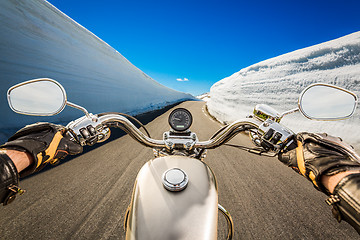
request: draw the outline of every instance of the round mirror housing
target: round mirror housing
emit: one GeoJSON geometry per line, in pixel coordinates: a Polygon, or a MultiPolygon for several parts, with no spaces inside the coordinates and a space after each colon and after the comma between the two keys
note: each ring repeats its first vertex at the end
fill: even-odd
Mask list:
{"type": "Polygon", "coordinates": [[[24,82],[16,85],[10,88],[7,93],[8,101],[10,107],[14,112],[27,115],[40,116],[50,116],[55,115],[59,113],[63,110],[66,105],[66,93],[63,87],[59,83],[54,80],[47,78],[41,78],[24,82]]]}
{"type": "Polygon", "coordinates": [[[355,94],[345,89],[332,85],[321,83],[317,83],[311,85],[304,90],[301,94],[298,101],[299,109],[304,116],[310,119],[319,120],[337,120],[349,118],[353,115],[356,108],[358,99],[355,94]]]}

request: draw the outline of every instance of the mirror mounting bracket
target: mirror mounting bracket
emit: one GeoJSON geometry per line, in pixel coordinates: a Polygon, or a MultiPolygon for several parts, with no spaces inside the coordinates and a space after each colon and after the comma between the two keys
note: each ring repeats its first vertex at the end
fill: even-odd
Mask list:
{"type": "Polygon", "coordinates": [[[296,108],[289,110],[282,113],[280,117],[281,119],[285,116],[299,111],[299,108],[296,108]]]}
{"type": "Polygon", "coordinates": [[[97,117],[91,114],[91,116],[89,113],[85,108],[79,105],[72,103],[68,101],[67,100],[66,105],[67,105],[73,108],[80,110],[85,113],[86,117],[92,121],[95,122],[97,122],[98,118],[97,120],[97,117]]]}

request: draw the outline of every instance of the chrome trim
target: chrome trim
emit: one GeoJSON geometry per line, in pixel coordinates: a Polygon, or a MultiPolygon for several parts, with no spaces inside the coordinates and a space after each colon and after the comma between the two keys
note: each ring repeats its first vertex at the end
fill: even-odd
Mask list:
{"type": "Polygon", "coordinates": [[[66,104],[67,105],[73,108],[80,110],[85,113],[86,117],[90,119],[95,122],[97,121],[97,119],[94,115],[90,115],[88,111],[83,107],[81,106],[67,101],[66,104]]]}
{"type": "Polygon", "coordinates": [[[265,121],[259,126],[258,131],[259,136],[261,136],[261,142],[266,142],[270,145],[274,147],[275,148],[271,150],[277,151],[281,150],[285,146],[286,146],[293,137],[295,134],[292,130],[281,124],[270,119],[268,119],[265,121]],[[267,134],[271,134],[267,136],[266,137],[267,134]]]}
{"type": "Polygon", "coordinates": [[[289,110],[282,113],[280,117],[281,120],[284,116],[300,111],[299,108],[296,108],[289,110]]]}
{"type": "Polygon", "coordinates": [[[168,150],[172,150],[177,147],[181,146],[184,149],[189,151],[193,149],[194,144],[198,141],[198,139],[195,133],[189,131],[189,135],[187,136],[182,135],[175,132],[165,132],[163,135],[163,139],[165,143],[168,150]]]}
{"type": "Polygon", "coordinates": [[[348,90],[331,84],[323,83],[314,83],[305,88],[301,93],[298,99],[298,108],[302,115],[311,120],[326,121],[331,121],[342,120],[350,118],[354,113],[357,107],[359,100],[356,94],[348,90]],[[319,119],[311,118],[310,116],[306,115],[302,108],[301,104],[301,100],[304,94],[309,88],[313,87],[316,86],[325,86],[330,87],[341,90],[350,94],[355,98],[355,103],[354,108],[351,114],[348,116],[344,118],[335,118],[337,119],[331,118],[325,118],[319,119]]]}
{"type": "MultiPolygon", "coordinates": [[[[122,129],[126,132],[133,138],[145,146],[158,149],[167,148],[168,146],[164,140],[159,140],[153,139],[148,137],[144,134],[132,123],[125,117],[120,115],[112,114],[108,114],[97,118],[99,124],[104,124],[110,127],[117,127],[122,129]]],[[[203,149],[215,148],[219,146],[228,141],[238,133],[247,129],[254,128],[258,128],[261,123],[260,121],[255,119],[247,118],[248,119],[236,121],[229,125],[212,139],[205,141],[200,142],[196,140],[196,143],[193,144],[191,148],[205,148],[203,149]]],[[[81,118],[68,124],[68,127],[73,128],[79,129],[83,123],[89,124],[85,118],[81,118]]],[[[92,114],[89,115],[92,116],[92,114]]]]}
{"type": "Polygon", "coordinates": [[[110,127],[118,127],[122,129],[129,134],[129,135],[142,144],[148,147],[155,148],[165,148],[166,146],[164,141],[162,140],[156,140],[148,137],[144,134],[132,123],[125,117],[120,115],[113,114],[109,114],[97,118],[100,123],[108,125],[110,127]],[[116,123],[116,126],[114,126],[114,123],[116,123]]]}
{"type": "Polygon", "coordinates": [[[253,113],[256,118],[261,121],[266,121],[264,120],[270,119],[277,122],[280,122],[281,118],[281,116],[279,112],[270,106],[266,104],[257,104],[254,108],[253,113]]]}
{"type": "Polygon", "coordinates": [[[84,139],[84,138],[80,131],[83,128],[85,128],[91,125],[92,126],[96,129],[97,135],[97,141],[98,143],[106,141],[110,136],[111,132],[109,128],[105,125],[101,124],[101,122],[95,121],[93,120],[98,118],[94,115],[90,113],[89,117],[85,116],[83,116],[67,124],[66,127],[67,128],[72,130],[73,135],[79,143],[83,146],[88,144],[87,139],[84,139]]]}
{"type": "Polygon", "coordinates": [[[232,218],[230,214],[222,205],[218,204],[218,208],[220,211],[225,217],[227,221],[228,228],[228,232],[227,239],[230,240],[233,238],[234,234],[234,229],[233,222],[232,218]]]}
{"type": "Polygon", "coordinates": [[[185,189],[187,187],[188,183],[188,178],[187,174],[181,169],[179,168],[173,168],[168,170],[163,174],[162,181],[163,185],[168,191],[175,192],[181,191],[185,189]]]}
{"type": "Polygon", "coordinates": [[[59,113],[65,108],[67,100],[67,97],[66,92],[62,85],[56,81],[52,79],[48,78],[36,78],[38,79],[34,79],[23,82],[15,85],[9,88],[7,92],[7,98],[10,109],[16,113],[25,115],[38,116],[51,116],[55,115],[59,113]],[[58,85],[58,86],[62,92],[64,97],[64,100],[60,108],[55,112],[48,114],[33,114],[20,111],[14,109],[11,103],[10,96],[11,91],[14,90],[14,89],[24,85],[36,82],[40,82],[42,81],[46,81],[54,83],[54,84],[58,85]]]}
{"type": "Polygon", "coordinates": [[[193,146],[196,148],[205,148],[203,149],[215,148],[230,140],[233,137],[240,131],[244,131],[248,129],[257,128],[261,125],[262,122],[254,118],[247,118],[245,119],[236,121],[229,125],[212,139],[206,141],[198,142],[193,146]]]}

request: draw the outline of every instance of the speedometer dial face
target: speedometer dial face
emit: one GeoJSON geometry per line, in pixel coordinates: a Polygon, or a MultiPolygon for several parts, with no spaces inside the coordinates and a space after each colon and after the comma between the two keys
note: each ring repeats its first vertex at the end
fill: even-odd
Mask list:
{"type": "Polygon", "coordinates": [[[178,108],[174,110],[170,113],[169,120],[168,120],[171,127],[173,129],[176,131],[184,131],[190,128],[190,127],[192,123],[192,117],[191,113],[187,110],[183,108],[178,108]]]}

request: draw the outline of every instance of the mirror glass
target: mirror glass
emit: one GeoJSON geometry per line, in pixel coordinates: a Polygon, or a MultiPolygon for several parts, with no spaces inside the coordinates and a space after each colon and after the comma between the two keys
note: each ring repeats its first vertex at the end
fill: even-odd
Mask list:
{"type": "Polygon", "coordinates": [[[319,85],[313,85],[304,90],[300,97],[299,102],[300,111],[307,117],[311,119],[322,120],[331,120],[342,119],[350,117],[354,112],[356,107],[357,99],[356,95],[343,89],[339,88],[335,86],[329,85],[317,84],[319,85]]]}
{"type": "Polygon", "coordinates": [[[61,85],[55,81],[50,79],[35,79],[16,85],[8,90],[8,101],[10,106],[12,110],[18,113],[29,115],[44,116],[49,116],[54,115],[62,111],[65,106],[66,102],[66,95],[65,91],[61,85]]]}

